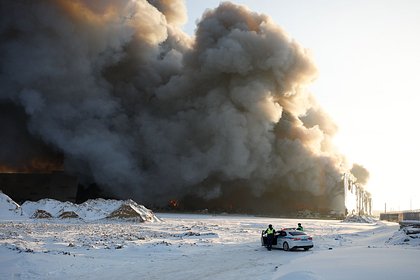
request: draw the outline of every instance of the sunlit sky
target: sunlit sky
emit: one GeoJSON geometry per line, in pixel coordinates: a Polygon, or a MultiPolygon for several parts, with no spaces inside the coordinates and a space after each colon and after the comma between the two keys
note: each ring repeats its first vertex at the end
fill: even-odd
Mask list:
{"type": "MultiPolygon", "coordinates": [[[[255,12],[267,14],[293,38],[303,46],[311,51],[319,72],[318,78],[310,87],[317,100],[339,127],[335,142],[341,152],[351,161],[363,165],[370,173],[370,180],[366,187],[373,197],[373,209],[384,211],[386,202],[386,211],[395,210],[420,209],[420,181],[416,178],[419,174],[420,148],[419,116],[420,108],[420,1],[414,0],[278,0],[237,0],[232,2],[247,6],[255,12]]],[[[196,23],[205,9],[217,7],[221,0],[187,0],[188,21],[183,30],[193,35],[196,23]]]]}

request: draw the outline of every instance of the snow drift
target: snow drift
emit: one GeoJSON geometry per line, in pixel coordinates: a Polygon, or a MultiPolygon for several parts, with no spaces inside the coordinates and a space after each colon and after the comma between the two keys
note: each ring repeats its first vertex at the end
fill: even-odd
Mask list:
{"type": "Polygon", "coordinates": [[[105,219],[110,219],[123,220],[137,222],[158,222],[160,220],[152,211],[141,205],[131,200],[111,200],[99,199],[89,200],[81,204],[74,204],[70,202],[62,202],[52,199],[43,199],[35,202],[27,201],[20,206],[6,195],[0,192],[0,208],[1,212],[0,219],[15,219],[16,217],[35,218],[57,218],[62,219],[75,218],[87,221],[95,221],[105,219]]]}
{"type": "Polygon", "coordinates": [[[1,191],[0,192],[0,219],[15,219],[24,217],[24,214],[22,208],[8,196],[1,191]]]}

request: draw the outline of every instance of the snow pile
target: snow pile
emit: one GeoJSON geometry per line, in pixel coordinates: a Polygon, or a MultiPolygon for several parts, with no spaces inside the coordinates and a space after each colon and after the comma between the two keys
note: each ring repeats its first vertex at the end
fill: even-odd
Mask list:
{"type": "Polygon", "coordinates": [[[73,212],[78,214],[82,219],[87,220],[95,220],[107,218],[118,219],[125,219],[134,220],[155,222],[160,221],[154,214],[152,211],[143,206],[138,204],[132,200],[127,200],[123,201],[119,200],[93,199],[95,200],[89,200],[79,205],[77,210],[73,212]]]}
{"type": "Polygon", "coordinates": [[[77,205],[70,202],[62,202],[52,199],[42,199],[36,202],[30,201],[24,202],[21,206],[24,211],[29,217],[33,218],[37,218],[38,213],[44,213],[47,217],[49,213],[50,217],[59,217],[62,211],[73,211],[77,209],[77,205]]]}
{"type": "MultiPolygon", "coordinates": [[[[153,213],[153,212],[143,206],[138,204],[132,200],[127,200],[125,201],[115,201],[118,207],[112,210],[112,212],[107,214],[106,218],[113,219],[122,219],[133,220],[142,222],[146,221],[155,222],[160,221],[153,213]]],[[[104,200],[105,204],[108,201],[104,200]]]]}
{"type": "Polygon", "coordinates": [[[411,235],[420,234],[420,227],[416,226],[410,226],[406,227],[402,229],[407,235],[411,235]]]}
{"type": "Polygon", "coordinates": [[[406,227],[412,228],[418,230],[420,230],[420,221],[418,220],[403,220],[399,222],[400,226],[400,228],[408,228],[406,227]]]}
{"type": "Polygon", "coordinates": [[[43,210],[48,212],[55,218],[64,218],[75,217],[83,220],[90,221],[98,220],[107,218],[114,219],[120,219],[144,222],[144,221],[155,222],[159,221],[152,211],[143,206],[138,204],[132,200],[127,200],[123,201],[119,200],[115,200],[97,199],[89,200],[79,205],[68,202],[62,202],[52,199],[43,199],[36,202],[25,202],[22,206],[22,209],[32,217],[37,210],[43,210]]]}
{"type": "Polygon", "coordinates": [[[418,228],[406,227],[405,227],[394,233],[394,235],[386,242],[387,244],[396,245],[405,245],[416,246],[420,246],[420,232],[418,228]]]}
{"type": "Polygon", "coordinates": [[[349,223],[376,223],[376,221],[374,218],[366,216],[352,215],[350,215],[346,217],[342,222],[349,223]]]}
{"type": "Polygon", "coordinates": [[[104,219],[110,219],[127,220],[141,222],[156,222],[160,221],[152,211],[143,206],[138,204],[132,200],[111,200],[99,199],[89,200],[81,204],[76,204],[69,202],[63,202],[52,199],[42,199],[35,202],[31,201],[27,201],[20,206],[9,197],[0,192],[0,219],[16,219],[17,217],[26,218],[58,218],[62,219],[71,218],[78,218],[87,221],[92,221],[104,219]]]}
{"type": "Polygon", "coordinates": [[[0,192],[0,219],[6,220],[11,219],[15,219],[22,218],[24,215],[22,208],[8,196],[1,191],[0,192]]]}

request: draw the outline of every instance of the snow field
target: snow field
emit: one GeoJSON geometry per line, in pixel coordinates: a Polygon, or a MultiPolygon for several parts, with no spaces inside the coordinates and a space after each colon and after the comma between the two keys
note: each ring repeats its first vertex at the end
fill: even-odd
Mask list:
{"type": "Polygon", "coordinates": [[[0,222],[0,279],[137,279],[326,279],[393,279],[387,277],[399,275],[396,279],[418,279],[420,269],[417,263],[420,256],[420,238],[412,238],[402,243],[398,224],[385,222],[365,223],[344,223],[340,221],[279,219],[247,216],[215,215],[165,214],[156,214],[163,222],[145,223],[136,223],[113,221],[84,222],[76,219],[62,220],[21,220],[0,222]],[[297,222],[302,222],[306,232],[314,238],[314,248],[306,252],[302,251],[287,252],[280,250],[267,251],[260,243],[260,233],[270,222],[276,228],[296,226],[297,222]]]}

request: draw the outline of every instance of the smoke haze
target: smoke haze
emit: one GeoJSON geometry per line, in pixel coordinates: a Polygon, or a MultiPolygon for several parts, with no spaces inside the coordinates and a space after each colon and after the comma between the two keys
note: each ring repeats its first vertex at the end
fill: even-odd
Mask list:
{"type": "Polygon", "coordinates": [[[358,164],[353,164],[352,169],[349,171],[357,178],[357,182],[362,185],[366,185],[369,179],[369,173],[362,165],[358,164]]]}
{"type": "Polygon", "coordinates": [[[165,206],[171,198],[180,200],[186,208],[192,209],[209,206],[221,209],[241,209],[251,211],[300,208],[341,210],[342,173],[348,169],[346,160],[330,143],[337,128],[313,97],[304,87],[316,78],[317,71],[309,53],[267,16],[255,13],[244,7],[225,2],[215,9],[206,11],[198,23],[195,35],[191,38],[180,29],[187,19],[185,4],[181,0],[52,1],[0,1],[0,32],[0,124],[13,117],[13,125],[2,125],[2,138],[9,139],[19,131],[26,135],[18,146],[3,140],[0,149],[0,165],[25,165],[32,157],[56,159],[61,154],[65,171],[77,175],[85,182],[96,182],[108,192],[120,197],[129,197],[150,205],[165,206]],[[19,155],[11,160],[11,154],[19,155]]]}

